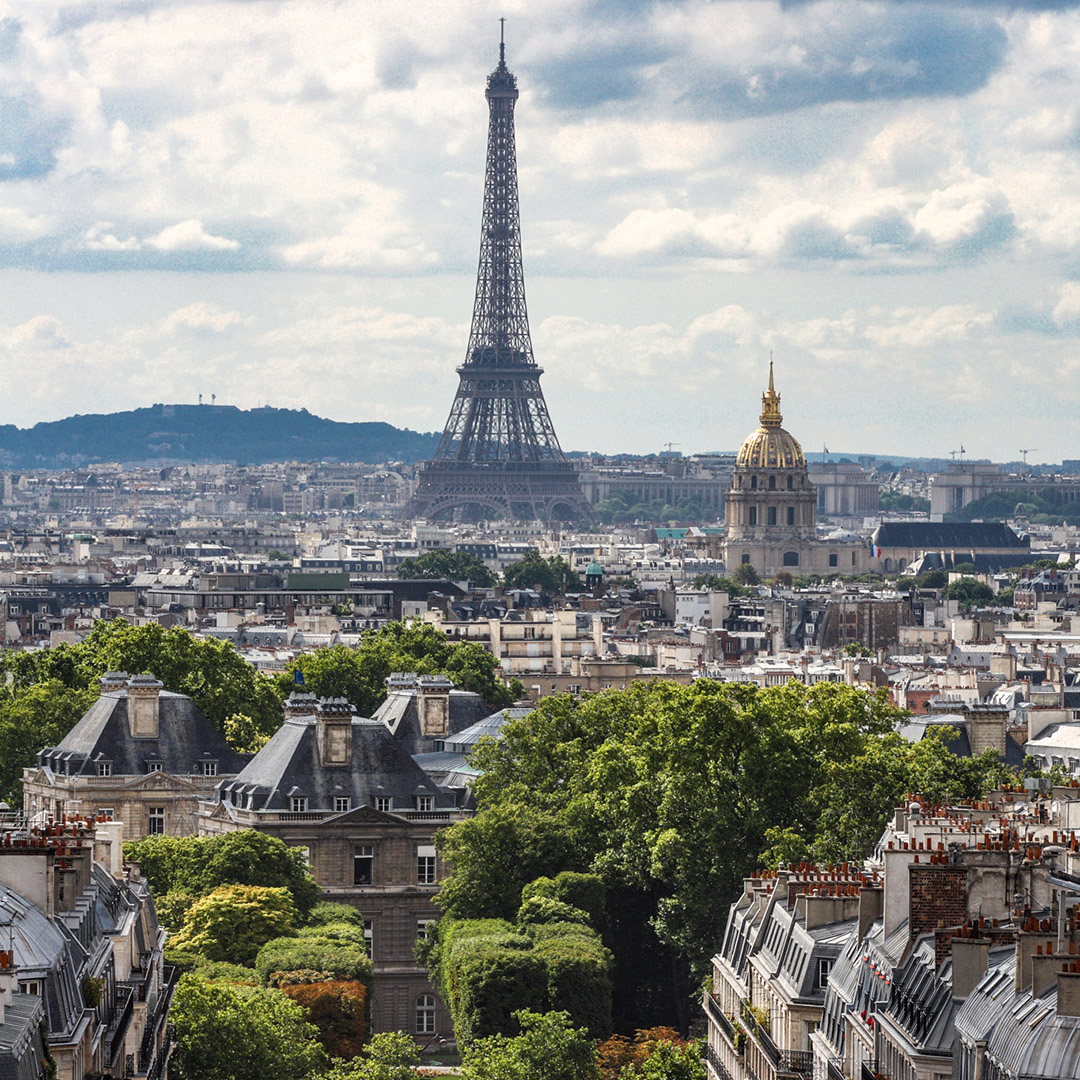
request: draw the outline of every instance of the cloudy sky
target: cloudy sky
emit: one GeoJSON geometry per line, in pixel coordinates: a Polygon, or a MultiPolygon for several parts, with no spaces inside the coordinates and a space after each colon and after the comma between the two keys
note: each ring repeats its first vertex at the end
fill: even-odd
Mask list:
{"type": "Polygon", "coordinates": [[[465,351],[478,245],[486,127],[484,80],[497,58],[498,16],[507,16],[508,63],[520,81],[517,121],[525,261],[534,344],[555,426],[566,449],[647,452],[675,442],[685,452],[734,448],[754,425],[771,350],[787,425],[809,450],[947,455],[962,445],[975,457],[1056,461],[1080,454],[1080,0],[712,0],[474,0],[0,0],[0,423],[29,424],[66,415],[195,400],[302,407],[337,420],[378,419],[424,431],[443,428],[465,351]]]}

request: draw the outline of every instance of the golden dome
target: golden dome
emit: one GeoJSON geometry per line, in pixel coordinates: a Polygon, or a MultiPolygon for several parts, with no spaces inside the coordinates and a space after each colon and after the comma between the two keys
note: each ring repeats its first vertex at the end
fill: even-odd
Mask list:
{"type": "Polygon", "coordinates": [[[761,426],[743,442],[738,453],[736,467],[758,469],[776,468],[781,469],[807,469],[807,464],[801,447],[797,440],[781,426],[780,395],[774,391],[773,363],[770,357],[769,382],[768,391],[762,395],[761,426]]]}

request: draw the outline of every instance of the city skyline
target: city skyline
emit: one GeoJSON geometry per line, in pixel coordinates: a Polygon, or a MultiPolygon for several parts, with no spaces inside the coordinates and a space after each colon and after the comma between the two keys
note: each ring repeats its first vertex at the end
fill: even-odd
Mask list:
{"type": "Polygon", "coordinates": [[[475,91],[498,45],[499,16],[507,17],[507,59],[519,79],[518,131],[524,253],[535,350],[554,420],[566,450],[646,453],[673,442],[685,453],[735,447],[754,425],[771,349],[788,427],[809,452],[825,445],[944,457],[963,445],[971,457],[1050,462],[1080,456],[1070,415],[1078,403],[1080,303],[1077,76],[1080,67],[1080,14],[1075,3],[793,2],[480,4],[461,11],[422,2],[401,13],[379,3],[43,1],[0,4],[0,422],[20,425],[171,400],[302,407],[336,420],[380,420],[423,431],[441,430],[468,335],[484,158],[484,104],[475,91]]]}

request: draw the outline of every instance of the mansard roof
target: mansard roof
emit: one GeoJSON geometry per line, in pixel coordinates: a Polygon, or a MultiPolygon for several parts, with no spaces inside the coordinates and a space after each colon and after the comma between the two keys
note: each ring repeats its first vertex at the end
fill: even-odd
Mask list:
{"type": "Polygon", "coordinates": [[[109,761],[113,776],[141,775],[147,773],[147,760],[161,761],[162,771],[181,775],[193,773],[200,759],[217,760],[219,774],[238,773],[249,758],[232,750],[223,737],[204,716],[189,696],[161,690],[158,701],[159,717],[157,738],[133,737],[128,719],[127,690],[105,691],[57,746],[40,751],[39,762],[67,775],[97,775],[99,761],[109,761]]]}
{"type": "Polygon", "coordinates": [[[961,522],[885,521],[876,530],[874,539],[876,546],[883,548],[907,548],[939,550],[986,548],[1015,548],[1019,552],[1027,551],[1031,545],[1027,537],[1021,538],[1006,524],[999,522],[961,522]]]}

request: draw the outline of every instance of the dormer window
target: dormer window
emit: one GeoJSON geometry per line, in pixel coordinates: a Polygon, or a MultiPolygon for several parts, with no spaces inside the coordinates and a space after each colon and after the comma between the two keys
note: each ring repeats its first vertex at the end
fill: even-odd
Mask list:
{"type": "Polygon", "coordinates": [[[163,771],[163,763],[159,760],[152,760],[147,762],[147,773],[155,773],[163,771]]]}
{"type": "Polygon", "coordinates": [[[297,813],[307,812],[308,806],[308,800],[306,796],[292,796],[290,802],[292,812],[297,813]]]}
{"type": "Polygon", "coordinates": [[[828,982],[833,960],[829,958],[819,958],[817,968],[817,984],[819,988],[823,988],[827,987],[828,982]]]}
{"type": "Polygon", "coordinates": [[[199,773],[204,776],[209,777],[215,777],[218,773],[218,762],[214,760],[204,760],[199,763],[199,773]]]}
{"type": "Polygon", "coordinates": [[[112,775],[112,762],[108,761],[99,761],[97,764],[97,775],[100,777],[108,777],[112,775]]]}
{"type": "Polygon", "coordinates": [[[391,797],[381,796],[376,796],[374,799],[374,809],[380,812],[389,813],[391,810],[391,797]]]}
{"type": "Polygon", "coordinates": [[[422,812],[431,812],[435,810],[435,795],[416,795],[416,810],[422,812]]]}
{"type": "Polygon", "coordinates": [[[334,811],[339,813],[349,811],[351,802],[350,797],[334,797],[334,811]]]}

